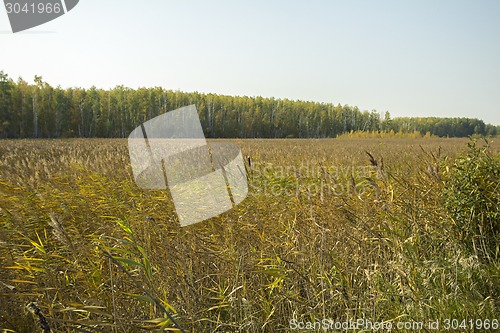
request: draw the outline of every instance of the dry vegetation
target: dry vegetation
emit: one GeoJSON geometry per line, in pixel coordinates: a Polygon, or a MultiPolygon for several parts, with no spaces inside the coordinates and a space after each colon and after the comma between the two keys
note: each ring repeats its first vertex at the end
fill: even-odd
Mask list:
{"type": "Polygon", "coordinates": [[[460,201],[456,172],[455,161],[460,156],[471,159],[491,158],[491,163],[498,163],[499,144],[492,143],[489,149],[467,148],[468,139],[409,138],[353,139],[345,137],[340,139],[296,140],[234,140],[251,159],[249,196],[236,208],[215,218],[184,228],[179,227],[172,200],[165,191],[139,190],[132,178],[125,139],[0,141],[0,328],[7,332],[42,332],[41,315],[54,332],[118,332],[159,331],[176,326],[155,301],[159,300],[163,306],[187,332],[266,332],[289,331],[289,319],[312,321],[327,318],[337,321],[364,318],[374,321],[425,321],[449,318],[468,319],[492,319],[500,317],[500,269],[497,234],[499,226],[499,168],[478,175],[489,187],[479,186],[479,199],[471,203],[460,201]],[[449,208],[472,204],[468,217],[449,208]],[[474,216],[480,216],[485,226],[474,230],[474,216]],[[487,200],[475,213],[476,202],[487,200]],[[491,214],[477,214],[489,209],[491,214]]]}

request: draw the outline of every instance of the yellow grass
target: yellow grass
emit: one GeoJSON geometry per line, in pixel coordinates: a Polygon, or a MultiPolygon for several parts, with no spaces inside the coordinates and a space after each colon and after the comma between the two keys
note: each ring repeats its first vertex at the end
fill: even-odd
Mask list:
{"type": "MultiPolygon", "coordinates": [[[[410,138],[343,138],[337,139],[233,140],[251,160],[248,197],[233,210],[203,222],[180,228],[169,192],[142,190],[134,184],[128,157],[126,140],[114,139],[0,141],[0,329],[18,332],[41,332],[38,319],[24,308],[35,300],[54,332],[135,332],[176,327],[144,289],[161,302],[187,332],[267,332],[290,331],[290,320],[315,322],[326,318],[336,322],[360,319],[379,321],[443,321],[447,318],[492,320],[499,317],[499,264],[483,262],[457,240],[453,222],[442,203],[443,188],[455,158],[466,151],[468,139],[410,138]]],[[[500,144],[492,142],[492,151],[498,153],[500,144]]]]}

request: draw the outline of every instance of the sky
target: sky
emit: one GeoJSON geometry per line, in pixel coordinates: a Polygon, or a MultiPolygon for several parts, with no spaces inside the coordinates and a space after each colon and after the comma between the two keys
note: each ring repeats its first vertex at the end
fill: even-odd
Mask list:
{"type": "Polygon", "coordinates": [[[500,125],[500,1],[489,0],[348,1],[324,0],[301,1],[269,0],[238,1],[230,0],[145,0],[80,0],[79,4],[65,15],[45,24],[13,35],[5,8],[0,7],[0,69],[16,80],[19,76],[31,83],[36,74],[51,85],[107,88],[123,85],[133,88],[159,86],[180,91],[297,99],[355,106],[363,110],[389,111],[392,117],[405,116],[469,117],[482,119],[487,123],[500,125]]]}

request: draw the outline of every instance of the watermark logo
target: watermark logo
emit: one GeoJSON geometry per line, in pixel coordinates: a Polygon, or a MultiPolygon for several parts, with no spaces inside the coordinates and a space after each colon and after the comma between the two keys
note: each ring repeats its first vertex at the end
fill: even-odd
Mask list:
{"type": "Polygon", "coordinates": [[[140,187],[146,189],[169,189],[174,203],[181,226],[193,224],[218,215],[229,210],[242,201],[248,195],[248,188],[244,162],[239,147],[232,143],[222,142],[207,143],[204,136],[198,114],[194,105],[190,105],[161,115],[150,120],[133,130],[128,137],[128,145],[131,164],[135,182],[140,187]]]}
{"type": "Polygon", "coordinates": [[[38,26],[53,20],[65,14],[75,7],[78,4],[79,0],[4,0],[5,6],[13,33],[14,33],[38,26]]]}

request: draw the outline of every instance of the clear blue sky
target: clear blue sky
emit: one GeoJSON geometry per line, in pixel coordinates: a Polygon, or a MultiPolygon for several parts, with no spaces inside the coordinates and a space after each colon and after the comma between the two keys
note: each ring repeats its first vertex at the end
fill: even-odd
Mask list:
{"type": "Polygon", "coordinates": [[[475,117],[500,126],[500,0],[459,1],[455,0],[415,1],[280,1],[274,0],[232,1],[184,1],[81,0],[74,9],[62,17],[24,33],[12,34],[5,9],[0,7],[0,68],[16,80],[19,75],[31,82],[35,74],[42,75],[44,80],[53,85],[109,88],[121,84],[134,88],[141,86],[161,86],[165,88],[233,95],[262,96],[350,104],[364,110],[390,111],[393,116],[442,116],[475,117]]]}

